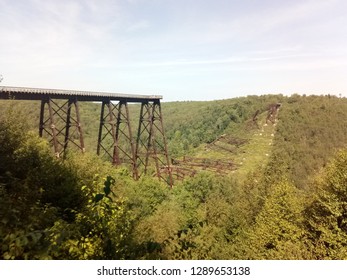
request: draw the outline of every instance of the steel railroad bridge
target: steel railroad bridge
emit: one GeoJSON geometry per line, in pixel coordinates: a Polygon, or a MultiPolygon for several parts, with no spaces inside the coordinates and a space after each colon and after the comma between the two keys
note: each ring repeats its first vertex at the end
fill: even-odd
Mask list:
{"type": "Polygon", "coordinates": [[[136,95],[117,93],[51,89],[18,87],[0,86],[0,99],[15,100],[34,100],[41,101],[39,132],[40,137],[47,136],[53,147],[56,157],[63,157],[69,145],[75,145],[81,152],[85,152],[84,138],[79,109],[79,102],[101,102],[100,120],[97,145],[97,154],[107,156],[116,167],[125,163],[130,165],[135,180],[139,179],[141,175],[147,173],[150,163],[154,163],[157,177],[166,181],[172,186],[172,177],[164,129],[160,101],[163,97],[159,95],[136,95]],[[128,103],[141,103],[138,128],[136,137],[133,137],[130,122],[128,103]]]}

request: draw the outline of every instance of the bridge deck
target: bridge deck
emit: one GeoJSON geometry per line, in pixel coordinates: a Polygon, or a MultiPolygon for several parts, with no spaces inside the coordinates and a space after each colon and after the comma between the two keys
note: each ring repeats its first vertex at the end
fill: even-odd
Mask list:
{"type": "Polygon", "coordinates": [[[162,99],[162,96],[158,95],[145,95],[127,94],[121,93],[99,92],[85,91],[71,90],[55,89],[33,88],[20,87],[0,86],[0,99],[8,99],[13,98],[17,100],[41,100],[50,98],[57,99],[70,99],[72,98],[79,101],[98,101],[113,100],[117,101],[138,102],[153,101],[162,99]]]}

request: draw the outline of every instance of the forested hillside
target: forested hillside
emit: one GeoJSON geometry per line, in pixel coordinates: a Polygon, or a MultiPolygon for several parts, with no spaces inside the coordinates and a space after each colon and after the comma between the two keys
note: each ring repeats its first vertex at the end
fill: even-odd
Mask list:
{"type": "Polygon", "coordinates": [[[302,186],[309,177],[309,176],[319,172],[321,168],[325,166],[329,158],[340,148],[346,147],[347,141],[347,120],[346,116],[347,102],[346,98],[341,99],[330,95],[324,97],[318,96],[306,96],[302,97],[295,95],[287,99],[286,105],[281,108],[273,152],[271,168],[280,174],[288,174],[289,178],[295,182],[297,186],[302,186]]]}
{"type": "MultiPolygon", "coordinates": [[[[264,95],[205,102],[176,102],[162,103],[165,130],[170,154],[175,167],[190,170],[183,179],[176,179],[172,190],[164,183],[150,176],[142,176],[138,182],[133,180],[127,166],[116,169],[108,162],[95,156],[100,104],[94,103],[81,103],[81,112],[87,150],[85,154],[70,152],[65,160],[55,159],[48,142],[38,137],[39,104],[35,102],[0,101],[0,256],[4,259],[347,259],[347,99],[333,96],[264,95]],[[270,104],[280,104],[280,109],[270,116],[268,111],[270,104]]],[[[139,106],[131,104],[130,113],[135,121],[139,113],[139,106]]],[[[134,120],[133,130],[138,129],[134,120]]]]}

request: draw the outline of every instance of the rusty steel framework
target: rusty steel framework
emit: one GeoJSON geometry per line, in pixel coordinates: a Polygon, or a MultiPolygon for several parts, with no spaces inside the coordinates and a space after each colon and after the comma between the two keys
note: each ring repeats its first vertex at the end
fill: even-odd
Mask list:
{"type": "Polygon", "coordinates": [[[114,93],[78,91],[49,89],[10,87],[0,87],[0,99],[29,100],[40,100],[41,104],[39,130],[39,134],[42,138],[45,134],[53,147],[54,152],[57,157],[64,157],[70,143],[84,153],[85,148],[78,102],[83,101],[89,102],[94,101],[101,102],[101,109],[97,148],[97,154],[105,156],[110,159],[115,166],[126,164],[131,166],[134,179],[138,179],[144,174],[150,173],[151,167],[154,166],[156,176],[160,179],[164,179],[171,187],[173,183],[164,129],[160,102],[161,96],[151,95],[133,95],[114,93]],[[128,102],[133,103],[142,103],[136,140],[133,136],[130,122],[128,102]]]}
{"type": "Polygon", "coordinates": [[[53,144],[54,153],[58,158],[62,156],[67,149],[69,143],[74,144],[77,148],[83,152],[85,152],[83,133],[80,120],[79,108],[77,100],[71,98],[64,102],[58,102],[51,98],[41,100],[39,131],[40,137],[43,137],[44,131],[49,137],[49,142],[53,144]]]}
{"type": "Polygon", "coordinates": [[[147,173],[151,161],[153,162],[156,168],[156,174],[158,178],[163,179],[172,187],[173,181],[170,166],[167,145],[166,138],[164,133],[162,113],[161,110],[160,101],[158,100],[153,102],[142,102],[141,106],[138,130],[136,141],[136,151],[137,165],[139,170],[139,174],[143,173],[147,173]]]}
{"type": "Polygon", "coordinates": [[[114,165],[118,166],[124,163],[130,164],[135,179],[139,179],[136,163],[136,158],[135,149],[130,122],[128,103],[125,101],[120,101],[115,105],[110,99],[102,102],[101,108],[99,132],[98,136],[97,153],[99,155],[104,154],[111,160],[114,165]],[[125,139],[126,145],[121,144],[121,139],[125,139]]]}
{"type": "Polygon", "coordinates": [[[158,178],[163,179],[171,185],[173,184],[170,170],[166,139],[164,132],[160,101],[146,101],[141,103],[139,122],[136,140],[133,138],[128,105],[127,101],[119,101],[116,105],[110,100],[102,102],[101,108],[97,150],[97,154],[101,156],[105,156],[111,160],[113,164],[117,166],[126,163],[131,166],[134,178],[138,179],[144,174],[149,173],[149,168],[155,166],[155,173],[158,178]]]}
{"type": "Polygon", "coordinates": [[[214,159],[209,158],[205,158],[187,157],[185,156],[181,159],[175,159],[171,158],[172,162],[171,169],[171,176],[177,180],[182,180],[188,177],[193,177],[197,174],[202,171],[207,171],[219,174],[222,176],[224,176],[234,171],[238,168],[238,165],[234,162],[230,160],[214,159]]]}

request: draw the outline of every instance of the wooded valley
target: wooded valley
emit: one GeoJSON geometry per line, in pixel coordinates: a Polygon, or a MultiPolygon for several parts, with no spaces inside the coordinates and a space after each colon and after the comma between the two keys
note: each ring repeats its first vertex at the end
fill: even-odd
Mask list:
{"type": "MultiPolygon", "coordinates": [[[[81,112],[87,153],[82,154],[71,149],[64,160],[55,158],[47,139],[38,137],[40,103],[31,101],[1,100],[0,108],[0,258],[5,259],[274,259],[347,259],[347,99],[329,95],[321,96],[287,95],[273,95],[251,96],[223,100],[198,102],[193,101],[161,103],[169,153],[174,168],[186,171],[175,177],[173,189],[150,173],[134,182],[127,165],[116,168],[108,161],[96,155],[100,103],[81,103],[81,112]],[[280,104],[279,111],[270,116],[268,111],[270,104],[280,104]]],[[[139,109],[138,105],[131,105],[130,115],[137,116],[139,109]]],[[[134,121],[134,130],[138,124],[134,121]]]]}

